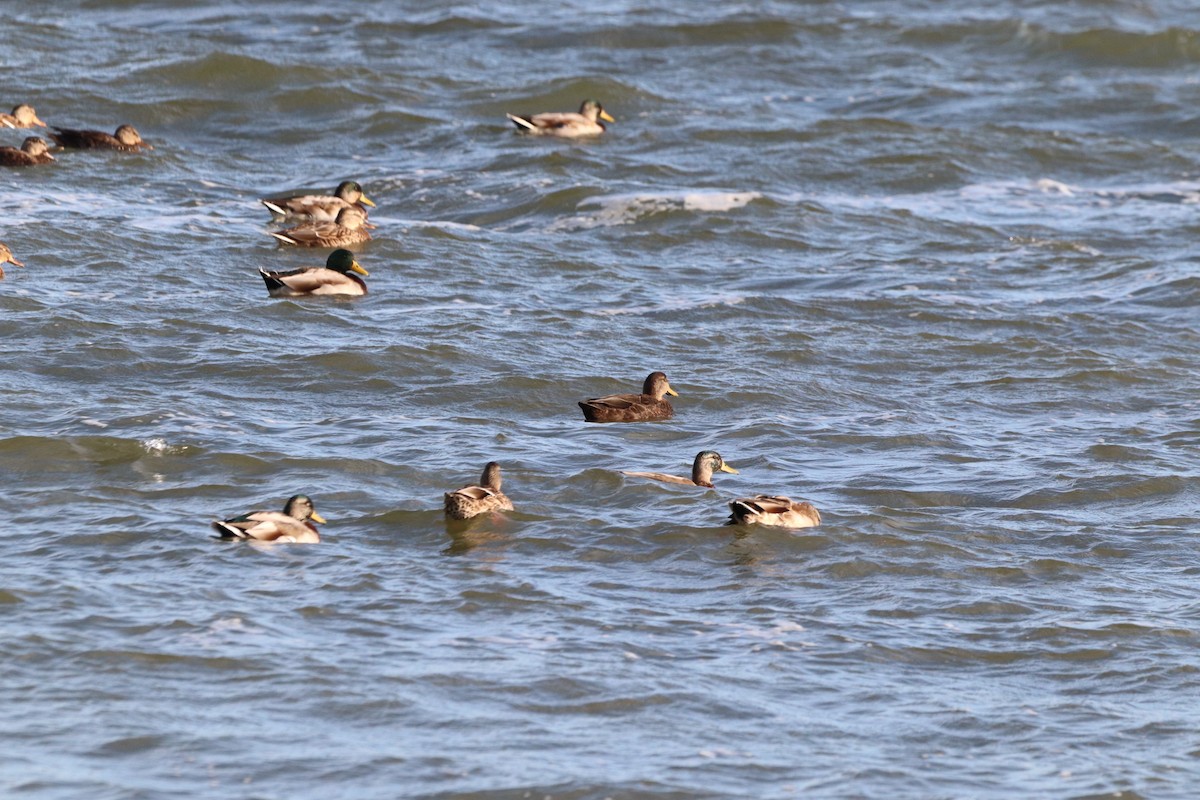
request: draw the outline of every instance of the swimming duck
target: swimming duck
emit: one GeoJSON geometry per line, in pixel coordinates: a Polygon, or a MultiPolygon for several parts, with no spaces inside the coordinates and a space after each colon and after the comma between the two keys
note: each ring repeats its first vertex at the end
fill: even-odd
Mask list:
{"type": "Polygon", "coordinates": [[[120,125],[113,136],[103,131],[71,129],[54,127],[55,132],[50,135],[59,145],[66,148],[89,149],[108,149],[126,152],[136,152],[142,149],[153,150],[152,146],[144,142],[137,130],[130,125],[120,125]]]}
{"type": "Polygon", "coordinates": [[[487,512],[513,510],[514,506],[509,498],[501,492],[501,472],[500,465],[493,461],[486,465],[479,485],[470,485],[444,494],[445,515],[451,519],[464,520],[487,512]]]}
{"type": "Polygon", "coordinates": [[[757,524],[795,529],[819,526],[821,520],[820,513],[811,503],[793,501],[785,496],[756,495],[755,497],[736,499],[728,503],[732,513],[727,524],[757,524]]]}
{"type": "Polygon", "coordinates": [[[309,520],[325,523],[325,519],[317,513],[310,498],[304,495],[295,495],[288,500],[282,512],[257,511],[227,520],[212,522],[212,527],[225,539],[253,540],[267,542],[316,543],[320,541],[318,530],[309,520]]]}
{"type": "Polygon", "coordinates": [[[15,128],[29,128],[34,126],[47,127],[45,123],[38,118],[32,106],[25,104],[19,104],[13,108],[11,114],[0,114],[0,127],[15,128]]]}
{"type": "Polygon", "coordinates": [[[266,199],[260,201],[277,218],[310,220],[320,222],[333,222],[342,209],[353,206],[366,213],[364,206],[375,207],[375,203],[365,196],[359,183],[352,181],[343,181],[334,191],[333,195],[307,195],[266,199]]]}
{"type": "Polygon", "coordinates": [[[339,211],[335,222],[311,223],[278,232],[271,232],[272,236],[285,244],[310,247],[344,247],[370,240],[371,236],[366,227],[365,213],[356,207],[350,206],[339,211]]]}
{"type": "Polygon", "coordinates": [[[692,478],[690,479],[662,473],[649,472],[621,471],[624,475],[649,479],[674,484],[713,488],[712,478],[715,471],[738,474],[738,470],[727,464],[719,454],[714,451],[702,451],[696,455],[693,463],[692,478]]]}
{"type": "Polygon", "coordinates": [[[359,265],[350,250],[338,249],[331,253],[327,259],[325,267],[311,267],[288,271],[268,271],[260,268],[260,273],[271,297],[296,297],[318,295],[365,295],[368,291],[365,283],[350,271],[367,277],[370,273],[359,265]]]}
{"type": "MultiPolygon", "coordinates": [[[[11,263],[17,266],[24,266],[23,262],[16,260],[8,246],[1,242],[0,243],[0,264],[11,263]]],[[[0,267],[0,278],[4,277],[4,270],[0,267]]]]}
{"type": "Polygon", "coordinates": [[[586,422],[628,422],[666,420],[673,416],[673,406],[665,399],[665,395],[678,396],[678,393],[671,388],[664,373],[657,370],[646,377],[641,394],[618,394],[577,402],[582,409],[586,422]]]}
{"type": "Polygon", "coordinates": [[[55,160],[44,140],[35,136],[30,136],[25,139],[20,149],[7,146],[0,148],[0,165],[7,166],[28,166],[48,163],[55,160]]]}
{"type": "Polygon", "coordinates": [[[526,116],[505,114],[522,132],[538,135],[547,135],[570,138],[603,134],[606,128],[600,121],[616,122],[596,100],[588,99],[582,103],[578,112],[549,112],[526,116]]]}

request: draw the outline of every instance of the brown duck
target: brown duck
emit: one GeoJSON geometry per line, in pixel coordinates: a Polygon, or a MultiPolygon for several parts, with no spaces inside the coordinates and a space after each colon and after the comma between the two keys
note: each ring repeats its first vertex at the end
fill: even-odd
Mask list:
{"type": "Polygon", "coordinates": [[[514,509],[512,502],[501,490],[501,472],[499,464],[493,461],[486,465],[479,485],[470,485],[444,494],[445,515],[450,519],[463,520],[488,512],[497,511],[510,511],[514,509]]]}
{"type": "Polygon", "coordinates": [[[11,114],[0,114],[0,127],[14,128],[47,127],[45,123],[38,118],[33,107],[27,104],[19,104],[13,108],[11,114]]]}
{"type": "Polygon", "coordinates": [[[660,371],[656,371],[646,377],[641,394],[617,394],[578,402],[586,421],[593,422],[628,422],[665,420],[673,417],[673,406],[665,399],[665,395],[678,396],[668,383],[666,375],[660,371]]]}
{"type": "Polygon", "coordinates": [[[136,129],[130,125],[123,125],[116,129],[115,135],[99,131],[61,128],[55,127],[51,136],[61,147],[79,149],[107,149],[128,152],[136,152],[143,149],[152,150],[152,146],[144,142],[136,129]]]}
{"type": "Polygon", "coordinates": [[[820,513],[811,503],[793,501],[785,496],[757,495],[753,497],[737,499],[729,502],[731,514],[727,524],[756,524],[794,529],[819,526],[821,519],[820,513]]]}
{"type": "Polygon", "coordinates": [[[30,136],[25,139],[20,149],[8,146],[0,147],[0,165],[7,166],[30,166],[48,163],[55,160],[44,140],[35,136],[30,136]]]}
{"type": "Polygon", "coordinates": [[[335,222],[311,223],[270,234],[284,244],[309,247],[328,247],[341,248],[368,241],[372,238],[366,227],[365,213],[356,207],[352,206],[341,210],[338,214],[335,222]]]}
{"type": "MultiPolygon", "coordinates": [[[[8,246],[1,242],[0,243],[0,264],[11,263],[17,266],[24,266],[23,262],[16,260],[8,246]]],[[[0,278],[4,278],[4,270],[0,267],[0,278]]]]}
{"type": "Polygon", "coordinates": [[[282,512],[257,511],[226,520],[212,522],[212,526],[220,535],[222,539],[252,540],[265,542],[316,543],[320,541],[318,530],[309,520],[324,523],[325,519],[317,513],[311,499],[304,495],[295,495],[288,500],[282,512]]]}

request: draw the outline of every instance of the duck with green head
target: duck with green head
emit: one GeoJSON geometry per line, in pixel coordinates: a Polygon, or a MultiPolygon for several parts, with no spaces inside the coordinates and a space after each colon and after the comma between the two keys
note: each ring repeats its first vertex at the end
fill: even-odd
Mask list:
{"type": "Polygon", "coordinates": [[[317,513],[311,499],[305,495],[296,495],[289,498],[282,512],[257,511],[222,521],[213,521],[212,526],[220,535],[220,539],[284,543],[316,543],[320,541],[318,529],[308,520],[325,523],[325,519],[317,513]]]}
{"type": "Polygon", "coordinates": [[[738,474],[738,470],[726,463],[718,453],[706,450],[697,454],[694,460],[691,479],[662,473],[631,471],[622,471],[623,475],[649,479],[672,484],[710,488],[715,488],[712,479],[716,471],[738,474]]]}
{"type": "Polygon", "coordinates": [[[324,267],[311,267],[288,271],[270,271],[258,269],[271,297],[299,297],[319,295],[365,295],[368,291],[365,282],[357,275],[368,276],[369,272],[358,264],[352,252],[339,248],[330,254],[324,267]]]}
{"type": "Polygon", "coordinates": [[[615,119],[604,110],[600,103],[592,99],[586,99],[581,105],[578,112],[548,112],[531,115],[506,114],[507,118],[523,133],[571,138],[599,135],[605,132],[606,128],[601,121],[615,122],[615,119]]]}
{"type": "Polygon", "coordinates": [[[366,215],[366,206],[375,207],[375,203],[365,195],[360,184],[355,181],[343,181],[334,191],[332,195],[303,195],[271,198],[260,200],[276,219],[289,219],[308,220],[318,222],[334,222],[341,210],[350,207],[356,207],[366,215]]]}

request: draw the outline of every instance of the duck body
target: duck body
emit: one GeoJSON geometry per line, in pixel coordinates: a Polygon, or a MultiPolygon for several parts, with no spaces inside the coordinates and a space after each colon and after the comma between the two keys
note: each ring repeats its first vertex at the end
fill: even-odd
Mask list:
{"type": "Polygon", "coordinates": [[[116,129],[115,135],[95,130],[71,129],[54,127],[55,133],[50,134],[57,144],[65,148],[84,149],[105,149],[126,152],[137,152],[143,149],[152,150],[152,146],[143,141],[137,130],[130,125],[122,125],[116,129]]]}
{"type": "Polygon", "coordinates": [[[320,295],[345,295],[358,296],[365,295],[368,290],[364,281],[351,272],[366,276],[370,273],[359,265],[350,251],[339,249],[331,253],[324,267],[305,268],[289,271],[275,271],[259,270],[271,297],[298,297],[320,295]]]}
{"type": "Polygon", "coordinates": [[[444,494],[444,510],[448,519],[465,520],[489,512],[515,510],[512,502],[501,490],[501,476],[500,467],[497,462],[489,462],[484,469],[480,484],[467,486],[444,494]]]}
{"type": "Polygon", "coordinates": [[[25,139],[20,149],[9,147],[0,147],[0,165],[7,166],[31,166],[48,163],[55,160],[44,140],[35,136],[30,136],[25,139]]]}
{"type": "Polygon", "coordinates": [[[318,530],[309,520],[323,523],[327,521],[317,513],[311,499],[304,495],[296,495],[287,500],[283,512],[257,511],[226,520],[212,522],[212,526],[220,535],[220,539],[286,543],[316,543],[320,541],[318,530]]]}
{"type": "Polygon", "coordinates": [[[341,210],[338,214],[335,222],[310,223],[270,234],[284,244],[308,247],[327,247],[342,248],[368,241],[372,238],[366,227],[366,218],[364,212],[355,207],[349,207],[341,210]]]}
{"type": "Polygon", "coordinates": [[[730,501],[731,515],[727,524],[756,524],[794,529],[798,529],[818,526],[821,521],[820,513],[811,503],[794,501],[785,496],[758,495],[748,498],[742,498],[730,501]]]}
{"type": "Polygon", "coordinates": [[[16,128],[47,127],[45,123],[38,118],[33,107],[27,104],[19,104],[13,108],[11,114],[0,114],[0,127],[16,128]]]}
{"type": "Polygon", "coordinates": [[[719,454],[714,451],[702,451],[696,455],[693,463],[692,478],[687,478],[654,472],[622,471],[624,475],[648,479],[672,484],[710,488],[714,488],[712,481],[714,472],[721,471],[738,475],[738,470],[727,464],[719,454]]]}
{"type": "Polygon", "coordinates": [[[617,394],[578,402],[586,421],[599,423],[621,422],[656,421],[671,419],[673,415],[673,408],[670,402],[665,399],[665,395],[678,396],[678,393],[671,388],[664,372],[652,372],[645,380],[641,394],[617,394]]]}
{"type": "Polygon", "coordinates": [[[343,181],[334,191],[333,195],[305,195],[264,199],[260,201],[276,218],[287,219],[307,220],[315,222],[335,222],[339,213],[344,209],[352,207],[356,208],[366,216],[366,206],[374,207],[375,203],[365,196],[360,185],[354,181],[343,181]]]}
{"type": "MultiPolygon", "coordinates": [[[[1,242],[0,243],[0,264],[9,263],[19,266],[24,266],[23,262],[16,259],[7,245],[1,242]]],[[[4,270],[0,267],[0,278],[4,277],[4,270]]]]}
{"type": "Polygon", "coordinates": [[[614,118],[606,112],[597,101],[589,99],[583,102],[578,112],[550,112],[531,115],[522,115],[506,114],[507,118],[522,132],[534,135],[544,135],[571,138],[600,135],[607,130],[600,120],[615,122],[614,118]]]}

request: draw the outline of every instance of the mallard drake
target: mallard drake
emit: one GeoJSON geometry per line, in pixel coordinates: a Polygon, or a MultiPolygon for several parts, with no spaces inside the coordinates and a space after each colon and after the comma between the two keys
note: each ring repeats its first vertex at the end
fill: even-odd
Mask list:
{"type": "Polygon", "coordinates": [[[0,127],[14,128],[47,127],[45,123],[38,118],[33,107],[27,104],[19,104],[13,108],[11,114],[0,114],[0,127]]]}
{"type": "Polygon", "coordinates": [[[334,191],[333,195],[307,195],[266,199],[260,201],[277,218],[290,219],[302,219],[320,222],[334,222],[339,212],[348,207],[356,207],[366,214],[365,206],[375,207],[375,203],[365,196],[359,183],[352,181],[343,181],[334,191]]]}
{"type": "Polygon", "coordinates": [[[691,479],[662,473],[651,472],[621,471],[624,475],[654,480],[674,484],[713,488],[712,478],[715,471],[720,471],[734,474],[738,474],[738,470],[727,464],[719,454],[714,451],[702,451],[696,455],[694,460],[691,479]]]}
{"type": "Polygon", "coordinates": [[[130,125],[120,125],[113,135],[100,131],[72,129],[54,127],[55,133],[49,134],[59,145],[66,148],[87,149],[108,149],[126,152],[136,152],[142,149],[153,150],[152,146],[144,142],[136,129],[130,125]]]}
{"type": "Polygon", "coordinates": [[[271,297],[297,297],[317,295],[365,295],[368,291],[365,282],[349,272],[353,272],[369,277],[369,272],[359,265],[350,250],[338,249],[331,253],[327,259],[325,267],[311,267],[288,271],[270,271],[259,269],[271,297]]]}
{"type": "MultiPolygon", "coordinates": [[[[23,262],[16,260],[8,246],[1,242],[0,243],[0,264],[11,263],[17,266],[24,266],[23,262]]],[[[0,278],[4,277],[4,270],[0,267],[0,278]]]]}
{"type": "Polygon", "coordinates": [[[603,134],[607,128],[599,121],[616,122],[596,100],[588,99],[582,103],[578,112],[550,112],[524,116],[511,114],[505,114],[522,132],[538,135],[547,135],[570,138],[603,134]]]}
{"type": "Polygon", "coordinates": [[[732,513],[727,524],[757,524],[795,529],[819,526],[821,520],[820,513],[811,503],[793,501],[785,496],[757,495],[753,497],[736,499],[728,503],[732,513]]]}
{"type": "Polygon", "coordinates": [[[309,520],[325,523],[325,519],[316,512],[312,500],[304,495],[296,495],[288,499],[282,512],[257,511],[222,521],[212,521],[212,527],[225,539],[253,540],[267,542],[316,543],[320,541],[318,530],[309,520]]]}
{"type": "Polygon", "coordinates": [[[501,490],[501,470],[498,462],[489,462],[484,468],[479,485],[470,485],[444,494],[445,515],[450,519],[463,520],[488,512],[499,511],[512,511],[514,507],[511,501],[501,490]]]}
{"type": "Polygon", "coordinates": [[[370,240],[371,236],[366,227],[366,220],[364,212],[353,206],[342,209],[338,214],[335,222],[311,223],[269,234],[285,244],[310,247],[345,247],[370,240]]]}
{"type": "Polygon", "coordinates": [[[55,160],[44,140],[35,136],[30,136],[25,139],[20,149],[7,146],[0,148],[0,165],[7,166],[29,166],[47,163],[55,160]]]}
{"type": "Polygon", "coordinates": [[[648,375],[644,382],[642,394],[617,394],[578,402],[586,421],[593,422],[628,422],[666,420],[673,416],[673,406],[665,399],[665,395],[678,396],[668,383],[666,375],[659,370],[648,375]]]}

